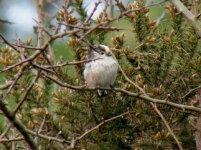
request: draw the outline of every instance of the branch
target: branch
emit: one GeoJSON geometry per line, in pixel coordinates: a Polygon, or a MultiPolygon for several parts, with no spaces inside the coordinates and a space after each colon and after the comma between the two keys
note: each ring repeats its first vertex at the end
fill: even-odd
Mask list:
{"type": "MultiPolygon", "coordinates": [[[[46,121],[47,115],[46,113],[43,119],[39,128],[38,127],[37,135],[38,135],[40,134],[46,121]]],[[[35,140],[38,144],[38,136],[37,136],[36,136],[35,140]]]]}
{"type": "Polygon", "coordinates": [[[194,92],[200,89],[201,87],[201,86],[198,86],[198,87],[191,89],[183,96],[181,97],[182,99],[185,98],[193,92],[194,92]]]}
{"type": "Polygon", "coordinates": [[[88,130],[84,133],[75,139],[75,141],[80,140],[86,136],[93,131],[99,128],[103,125],[114,120],[115,120],[119,118],[123,118],[122,117],[131,113],[132,113],[132,111],[128,111],[126,112],[121,114],[113,117],[106,120],[104,120],[100,123],[94,127],[88,130]]]}
{"type": "Polygon", "coordinates": [[[8,20],[0,19],[0,23],[7,24],[14,24],[14,23],[8,20]]]}
{"type": "Polygon", "coordinates": [[[193,15],[191,11],[188,10],[186,6],[184,6],[184,4],[179,0],[169,0],[177,9],[179,11],[187,18],[195,30],[201,39],[201,23],[197,18],[197,16],[193,15]]]}
{"type": "Polygon", "coordinates": [[[155,6],[160,5],[168,1],[169,0],[164,0],[162,1],[161,1],[157,3],[153,3],[149,5],[138,8],[133,9],[122,12],[119,16],[111,20],[110,21],[110,22],[118,20],[121,18],[122,18],[127,15],[134,12],[138,12],[145,9],[155,6]]]}
{"type": "Polygon", "coordinates": [[[1,70],[0,69],[0,73],[7,71],[18,66],[31,61],[37,57],[40,53],[40,51],[36,51],[33,55],[28,58],[25,59],[15,64],[8,66],[8,67],[1,70]]]}
{"type": "MultiPolygon", "coordinates": [[[[7,71],[24,63],[27,62],[33,61],[42,51],[45,51],[49,44],[50,44],[55,40],[59,38],[61,38],[67,35],[72,35],[78,32],[82,31],[82,29],[75,29],[77,30],[70,31],[66,31],[53,36],[48,40],[44,43],[44,44],[40,49],[40,50],[37,48],[31,48],[38,50],[28,58],[24,60],[10,66],[2,70],[0,70],[0,73],[3,72],[7,71]]],[[[163,1],[146,6],[145,6],[138,8],[126,11],[122,13],[117,17],[113,19],[109,20],[106,21],[96,25],[85,33],[80,39],[81,40],[90,33],[98,27],[102,25],[107,24],[114,21],[118,20],[128,14],[134,12],[140,11],[147,8],[154,6],[159,5],[167,1],[165,0],[163,1]]],[[[7,44],[13,48],[17,51],[20,52],[11,44],[0,34],[0,36],[4,41],[7,44]]]]}
{"type": "MultiPolygon", "coordinates": [[[[63,64],[53,65],[54,68],[57,68],[69,65],[76,65],[81,64],[92,61],[100,59],[103,59],[101,58],[97,58],[88,60],[75,61],[71,62],[67,62],[63,64]]],[[[51,68],[51,66],[43,66],[46,68],[51,68]]],[[[42,65],[41,67],[43,67],[42,65]]]]}
{"type": "MultiPolygon", "coordinates": [[[[183,149],[178,139],[172,130],[168,123],[163,115],[157,107],[157,105],[151,102],[151,106],[153,107],[155,111],[159,116],[165,125],[168,130],[175,140],[180,150],[184,150],[183,149]]],[[[119,68],[123,75],[126,80],[133,85],[148,98],[150,98],[146,93],[143,88],[140,87],[136,84],[128,77],[119,64],[118,63],[119,68]]]]}
{"type": "Polygon", "coordinates": [[[77,29],[77,30],[66,32],[68,31],[64,32],[63,32],[54,36],[53,36],[44,44],[40,50],[40,51],[38,50],[33,54],[27,58],[15,64],[8,66],[8,67],[1,70],[0,69],[0,73],[7,71],[18,66],[27,62],[29,62],[33,61],[36,57],[40,55],[42,51],[45,51],[49,44],[53,42],[55,40],[59,38],[61,38],[69,34],[74,34],[80,31],[80,29],[77,29]]]}
{"type": "Polygon", "coordinates": [[[29,63],[24,63],[26,64],[23,64],[19,71],[15,76],[15,79],[14,80],[11,84],[9,88],[10,89],[8,89],[6,94],[9,95],[12,89],[17,83],[19,79],[23,76],[23,73],[25,68],[28,64],[29,63]]]}
{"type": "Polygon", "coordinates": [[[7,124],[6,130],[5,128],[3,132],[0,136],[0,139],[2,139],[7,133],[10,129],[11,125],[11,122],[10,124],[7,124]]]}
{"type": "Polygon", "coordinates": [[[0,33],[0,36],[4,43],[11,47],[12,48],[17,52],[20,53],[20,51],[10,43],[8,42],[4,36],[0,33]]]}
{"type": "Polygon", "coordinates": [[[54,72],[57,77],[61,77],[60,76],[59,74],[53,66],[51,62],[45,53],[43,52],[42,54],[45,59],[50,66],[51,68],[54,72]]]}
{"type": "Polygon", "coordinates": [[[147,6],[145,6],[138,8],[126,11],[122,13],[117,17],[109,20],[107,20],[101,23],[97,24],[93,27],[91,28],[86,32],[85,32],[83,36],[79,38],[80,42],[82,40],[89,34],[93,31],[100,27],[102,25],[106,25],[104,24],[108,25],[110,23],[120,19],[121,18],[122,18],[128,14],[132,13],[133,12],[137,12],[148,8],[151,7],[158,5],[159,5],[166,2],[168,0],[166,0],[156,3],[151,4],[147,6]]]}
{"type": "MultiPolygon", "coordinates": [[[[146,96],[142,95],[138,94],[140,93],[136,93],[119,88],[112,88],[114,89],[106,88],[101,88],[99,89],[108,90],[112,90],[118,92],[120,92],[129,96],[135,97],[146,101],[160,104],[163,104],[175,107],[175,108],[179,108],[183,110],[183,111],[188,110],[197,112],[201,113],[201,109],[200,107],[196,107],[183,104],[179,104],[166,100],[162,100],[154,98],[149,97],[145,95],[146,96]]],[[[87,91],[94,91],[98,89],[92,88],[87,88],[85,85],[81,86],[76,86],[72,85],[62,82],[59,81],[59,80],[47,75],[43,74],[47,79],[51,80],[55,83],[62,87],[70,88],[70,89],[87,91]]]]}
{"type": "Polygon", "coordinates": [[[0,139],[0,143],[9,142],[17,141],[21,141],[25,139],[22,137],[17,137],[19,138],[6,139],[0,139]]]}
{"type": "MultiPolygon", "coordinates": [[[[43,125],[44,125],[45,117],[44,119],[38,131],[39,132],[35,132],[31,130],[27,129],[26,132],[35,136],[45,139],[49,141],[53,141],[61,143],[66,143],[71,144],[71,148],[75,143],[75,142],[80,140],[95,130],[99,128],[103,125],[114,120],[121,118],[124,116],[132,113],[132,111],[128,111],[126,112],[121,114],[113,117],[106,120],[104,120],[94,127],[88,130],[81,135],[77,137],[72,141],[68,141],[64,139],[60,139],[58,138],[45,135],[41,134],[40,131],[43,125]]],[[[7,139],[2,139],[1,138],[0,143],[2,142],[5,142],[20,141],[24,139],[25,138],[20,137],[19,138],[7,139]]]]}
{"type": "Polygon", "coordinates": [[[5,83],[6,84],[0,85],[0,90],[3,90],[8,88],[13,82],[14,81],[9,81],[5,83]]]}
{"type": "Polygon", "coordinates": [[[54,137],[49,136],[34,132],[34,131],[27,129],[27,131],[28,133],[33,135],[36,136],[37,136],[41,138],[45,139],[49,141],[54,141],[62,143],[69,143],[70,145],[71,142],[64,139],[61,139],[54,137]]]}
{"type": "Polygon", "coordinates": [[[180,143],[180,142],[176,136],[168,123],[163,115],[157,107],[157,105],[152,103],[151,104],[152,106],[159,116],[165,125],[169,132],[172,136],[176,142],[180,150],[183,150],[183,148],[181,144],[180,143]]]}
{"type": "MultiPolygon", "coordinates": [[[[108,26],[110,27],[106,26],[100,26],[95,29],[107,30],[112,31],[126,30],[130,30],[131,29],[121,28],[116,27],[108,26]]],[[[62,25],[64,25],[68,27],[80,29],[86,30],[90,30],[93,28],[89,27],[85,27],[73,25],[64,23],[59,23],[62,25]]]]}
{"type": "Polygon", "coordinates": [[[93,31],[95,30],[100,26],[102,25],[100,24],[98,24],[96,25],[82,35],[81,38],[78,39],[78,41],[82,41],[85,37],[93,31]]]}
{"type": "Polygon", "coordinates": [[[36,82],[39,78],[40,74],[40,70],[35,77],[32,82],[27,89],[25,93],[17,105],[14,110],[14,113],[15,115],[23,103],[26,99],[31,90],[36,82]]]}
{"type": "MultiPolygon", "coordinates": [[[[64,140],[66,139],[60,139],[58,138],[45,135],[39,133],[39,134],[31,130],[27,129],[27,131],[28,133],[41,138],[45,139],[49,141],[53,141],[61,143],[67,143],[71,144],[71,142],[69,141],[64,140]]],[[[6,142],[21,141],[25,139],[22,137],[17,137],[19,138],[5,139],[0,139],[0,143],[6,142]]]]}
{"type": "Polygon", "coordinates": [[[9,110],[6,104],[2,101],[2,96],[0,99],[0,108],[4,114],[6,118],[10,121],[19,132],[23,135],[24,139],[30,147],[33,150],[37,150],[38,148],[35,142],[34,143],[34,139],[28,134],[27,129],[15,116],[14,113],[9,110]]]}
{"type": "Polygon", "coordinates": [[[92,17],[97,9],[97,8],[101,2],[101,0],[97,0],[99,1],[95,2],[95,5],[92,11],[88,17],[84,22],[83,24],[87,24],[88,22],[92,17]]]}

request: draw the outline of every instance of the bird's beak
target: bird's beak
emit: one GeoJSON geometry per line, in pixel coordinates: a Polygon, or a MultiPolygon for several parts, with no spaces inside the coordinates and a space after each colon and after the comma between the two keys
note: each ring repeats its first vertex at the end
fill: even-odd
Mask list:
{"type": "Polygon", "coordinates": [[[108,56],[112,56],[111,52],[107,52],[106,55],[108,56]]]}

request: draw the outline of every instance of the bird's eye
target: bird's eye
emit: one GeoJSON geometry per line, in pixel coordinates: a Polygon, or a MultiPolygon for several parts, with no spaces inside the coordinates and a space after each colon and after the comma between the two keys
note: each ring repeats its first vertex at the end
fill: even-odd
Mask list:
{"type": "Polygon", "coordinates": [[[104,52],[100,52],[101,55],[104,55],[104,52]]]}

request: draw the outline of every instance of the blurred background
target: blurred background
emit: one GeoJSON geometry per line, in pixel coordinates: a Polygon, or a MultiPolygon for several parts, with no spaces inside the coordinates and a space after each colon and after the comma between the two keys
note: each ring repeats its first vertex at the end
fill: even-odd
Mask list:
{"type": "MultiPolygon", "coordinates": [[[[37,20],[37,16],[35,7],[34,6],[34,2],[31,0],[1,0],[0,3],[0,19],[6,21],[8,21],[8,23],[4,22],[6,23],[1,22],[0,25],[0,32],[4,34],[9,40],[15,40],[16,38],[25,39],[29,37],[34,37],[33,33],[34,31],[34,27],[37,23],[33,19],[37,20]]],[[[45,10],[52,24],[56,24],[56,17],[55,19],[56,14],[61,7],[64,3],[63,0],[47,0],[45,6],[45,10]]],[[[94,7],[94,3],[98,1],[96,0],[83,0],[83,7],[87,9],[86,10],[88,14],[91,12],[94,7]]],[[[95,19],[103,9],[104,5],[104,1],[98,8],[92,18],[95,19]]],[[[152,16],[154,19],[158,17],[162,11],[157,8],[157,10],[154,10],[152,16]]],[[[129,29],[128,23],[124,22],[125,23],[119,23],[119,22],[115,25],[118,25],[122,27],[126,27],[129,29]]],[[[126,5],[131,2],[132,2],[136,0],[123,0],[124,5],[126,5]]],[[[147,3],[157,2],[160,0],[147,0],[147,3]]],[[[114,9],[114,15],[116,15],[119,13],[114,9]]],[[[77,17],[78,17],[77,14],[73,14],[77,17]]]]}

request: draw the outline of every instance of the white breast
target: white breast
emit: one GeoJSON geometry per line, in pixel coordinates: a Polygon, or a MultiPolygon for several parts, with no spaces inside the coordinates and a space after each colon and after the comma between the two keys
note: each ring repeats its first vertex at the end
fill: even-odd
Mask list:
{"type": "Polygon", "coordinates": [[[87,84],[90,87],[98,88],[99,87],[107,88],[114,83],[115,80],[117,75],[118,66],[116,61],[111,57],[104,57],[103,59],[99,59],[86,64],[84,72],[84,77],[87,84]]]}

